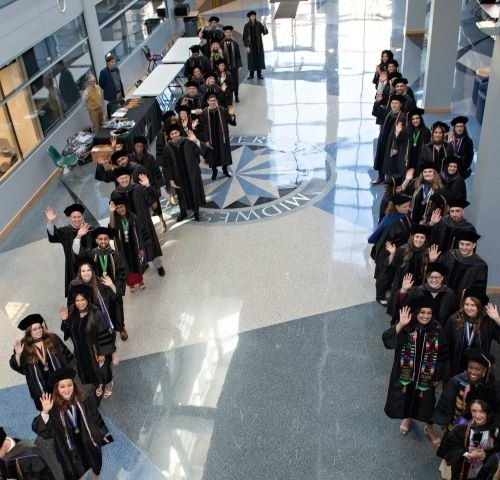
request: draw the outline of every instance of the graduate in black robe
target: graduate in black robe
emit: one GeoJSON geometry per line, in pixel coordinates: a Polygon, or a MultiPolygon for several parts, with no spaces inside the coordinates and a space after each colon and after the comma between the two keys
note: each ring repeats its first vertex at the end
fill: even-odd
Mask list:
{"type": "Polygon", "coordinates": [[[397,137],[404,129],[406,122],[406,116],[401,110],[405,98],[398,95],[391,95],[389,103],[389,109],[377,104],[374,107],[374,112],[377,118],[383,119],[383,121],[377,143],[377,147],[374,160],[374,170],[378,172],[378,178],[371,182],[374,186],[384,182],[384,175],[402,174],[402,163],[399,158],[399,152],[397,148],[397,137]]]}
{"type": "Polygon", "coordinates": [[[432,162],[439,173],[444,170],[444,162],[447,157],[453,155],[453,151],[449,144],[446,143],[445,136],[449,129],[448,125],[439,121],[433,124],[431,128],[431,141],[422,147],[420,159],[420,170],[422,170],[422,164],[432,162]]]}
{"type": "Polygon", "coordinates": [[[201,38],[206,41],[206,42],[203,48],[204,53],[208,56],[210,54],[212,43],[220,43],[224,37],[222,27],[219,23],[220,21],[219,17],[215,16],[211,16],[209,19],[209,24],[203,28],[201,34],[201,38]]]}
{"type": "Polygon", "coordinates": [[[449,210],[449,214],[441,217],[441,211],[435,211],[431,217],[430,225],[432,228],[432,243],[437,244],[442,254],[450,250],[458,249],[458,242],[461,232],[475,232],[475,227],[464,218],[464,209],[471,204],[467,201],[453,199],[448,202],[449,210]]]}
{"type": "Polygon", "coordinates": [[[179,203],[180,211],[177,221],[181,221],[187,217],[187,210],[192,210],[196,221],[200,221],[199,212],[200,206],[205,204],[205,196],[201,172],[199,165],[200,161],[200,155],[207,150],[205,147],[196,137],[192,131],[188,132],[188,138],[181,136],[182,127],[178,125],[173,125],[168,129],[169,141],[163,150],[163,159],[162,166],[165,179],[165,183],[176,189],[179,203]]]}
{"type": "Polygon", "coordinates": [[[241,55],[238,43],[231,37],[234,29],[231,25],[225,25],[223,29],[224,38],[221,43],[221,47],[223,51],[228,70],[231,75],[233,82],[233,90],[236,102],[239,102],[239,72],[242,67],[242,62],[241,55]]]}
{"type": "Polygon", "coordinates": [[[139,175],[139,184],[132,183],[131,173],[128,169],[117,168],[114,173],[118,185],[111,195],[112,202],[118,198],[126,198],[131,211],[135,214],[143,226],[145,252],[147,261],[152,261],[160,276],[165,276],[165,271],[162,262],[162,252],[158,237],[153,223],[151,219],[150,208],[156,200],[156,193],[149,181],[147,175],[143,174],[139,175]]]}
{"type": "Polygon", "coordinates": [[[445,160],[444,169],[440,174],[443,185],[446,192],[446,196],[448,200],[461,201],[466,201],[467,197],[467,190],[465,181],[460,172],[460,166],[461,162],[459,158],[455,156],[448,156],[445,160]]]}
{"type": "Polygon", "coordinates": [[[190,81],[193,73],[194,68],[199,68],[202,73],[206,73],[211,69],[211,65],[210,61],[206,56],[201,53],[201,45],[194,45],[190,47],[191,55],[186,61],[184,67],[183,73],[186,78],[190,81]]]}
{"type": "Polygon", "coordinates": [[[50,378],[54,387],[52,395],[44,394],[41,399],[42,411],[32,422],[32,430],[43,438],[54,440],[57,455],[66,479],[78,479],[84,476],[88,470],[92,470],[94,479],[98,479],[102,466],[102,457],[101,446],[109,443],[113,440],[98,410],[97,401],[92,386],[85,385],[81,387],[74,383],[75,371],[71,369],[61,369],[50,378]]]}
{"type": "Polygon", "coordinates": [[[233,107],[229,106],[227,110],[219,106],[215,95],[211,94],[207,97],[208,106],[203,111],[201,117],[202,127],[203,131],[202,136],[202,140],[207,148],[204,155],[213,172],[212,177],[213,181],[217,178],[218,166],[222,166],[223,172],[226,177],[232,177],[227,168],[232,163],[232,159],[228,124],[236,127],[236,118],[233,107]]]}
{"type": "Polygon", "coordinates": [[[50,392],[48,381],[49,376],[58,369],[68,366],[74,362],[74,357],[61,339],[55,334],[48,332],[44,318],[39,314],[32,314],[22,319],[18,326],[19,330],[26,331],[22,341],[16,341],[13,354],[10,359],[9,364],[13,370],[25,376],[30,395],[34,402],[37,409],[41,409],[40,400],[41,394],[50,392]]]}
{"type": "Polygon", "coordinates": [[[426,423],[426,433],[433,442],[439,443],[439,436],[432,428],[431,420],[435,403],[435,383],[441,381],[446,372],[448,365],[448,350],[447,341],[441,326],[432,316],[432,303],[427,297],[419,297],[410,307],[406,306],[401,309],[398,323],[384,332],[382,336],[385,348],[395,350],[395,352],[384,411],[389,418],[403,419],[400,429],[401,433],[405,434],[410,430],[412,418],[426,423]]]}
{"type": "Polygon", "coordinates": [[[267,25],[256,20],[256,11],[251,11],[246,14],[249,20],[244,26],[243,31],[243,42],[246,48],[249,73],[248,79],[253,79],[255,69],[259,79],[263,79],[262,72],[266,67],[262,36],[268,34],[267,25]]]}
{"type": "Polygon", "coordinates": [[[46,462],[42,456],[41,451],[31,441],[8,437],[3,427],[0,427],[0,458],[0,479],[25,480],[55,480],[55,478],[46,462]]]}
{"type": "Polygon", "coordinates": [[[466,124],[469,119],[465,116],[457,116],[451,120],[452,130],[448,135],[447,139],[454,155],[460,159],[459,170],[462,177],[466,179],[471,175],[471,166],[474,155],[474,149],[473,142],[467,131],[466,124]]]}
{"type": "Polygon", "coordinates": [[[190,108],[191,112],[192,118],[197,118],[201,115],[203,108],[203,100],[199,92],[199,87],[197,82],[193,81],[189,81],[185,83],[186,94],[180,97],[179,98],[176,103],[174,109],[177,113],[179,111],[179,107],[186,106],[190,108]]]}
{"type": "Polygon", "coordinates": [[[416,108],[416,105],[413,93],[408,85],[408,80],[402,77],[400,78],[394,79],[392,83],[395,94],[402,96],[404,100],[401,109],[404,113],[408,113],[416,108]],[[409,93],[411,90],[411,94],[409,93]]]}
{"type": "MultiPolygon", "coordinates": [[[[79,204],[72,204],[64,210],[65,215],[69,218],[70,224],[63,227],[57,227],[53,224],[58,216],[50,206],[45,209],[45,214],[47,222],[47,230],[48,238],[50,243],[60,243],[63,247],[65,258],[65,298],[68,293],[67,288],[70,281],[74,278],[75,272],[76,257],[73,252],[72,248],[74,239],[82,227],[86,228],[86,233],[91,229],[90,225],[84,223],[83,215],[85,208],[79,204]]],[[[85,249],[90,247],[90,240],[85,237],[81,241],[85,249]]]]}
{"type": "Polygon", "coordinates": [[[450,375],[455,375],[463,371],[466,367],[466,359],[465,354],[468,348],[477,348],[484,352],[491,352],[492,341],[500,342],[500,317],[496,308],[492,305],[488,305],[489,300],[482,290],[471,288],[464,291],[460,310],[450,317],[447,322],[445,328],[450,344],[450,375]]]}
{"type": "Polygon", "coordinates": [[[480,235],[473,231],[467,231],[463,230],[457,234],[459,245],[458,249],[450,250],[442,255],[439,260],[448,270],[448,286],[454,290],[459,296],[463,290],[474,287],[486,291],[488,276],[488,266],[484,260],[474,252],[480,235]]]}

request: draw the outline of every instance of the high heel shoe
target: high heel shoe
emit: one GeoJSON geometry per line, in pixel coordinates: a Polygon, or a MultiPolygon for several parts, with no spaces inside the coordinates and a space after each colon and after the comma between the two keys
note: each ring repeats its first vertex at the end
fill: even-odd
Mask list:
{"type": "Polygon", "coordinates": [[[406,435],[410,430],[411,426],[411,419],[404,419],[401,423],[399,428],[400,432],[402,435],[406,435]]]}

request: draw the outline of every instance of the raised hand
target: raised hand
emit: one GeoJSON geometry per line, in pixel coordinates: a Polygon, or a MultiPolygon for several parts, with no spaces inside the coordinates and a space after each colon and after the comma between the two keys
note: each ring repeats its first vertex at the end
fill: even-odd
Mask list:
{"type": "Polygon", "coordinates": [[[24,349],[24,345],[20,340],[16,340],[15,344],[14,345],[14,349],[16,356],[19,355],[21,355],[24,349]]]}
{"type": "Polygon", "coordinates": [[[171,187],[176,189],[180,189],[180,187],[176,184],[174,180],[170,180],[170,185],[171,187]]]}
{"type": "Polygon", "coordinates": [[[117,142],[117,138],[113,136],[110,138],[110,142],[112,147],[114,151],[116,150],[117,142]]]}
{"type": "Polygon", "coordinates": [[[233,115],[235,114],[234,107],[231,105],[229,105],[228,108],[228,113],[229,115],[233,115]]]}
{"type": "Polygon", "coordinates": [[[67,320],[69,315],[68,310],[69,309],[65,306],[61,306],[59,309],[59,315],[62,321],[66,321],[67,320]]]}
{"type": "Polygon", "coordinates": [[[111,276],[105,275],[103,275],[100,280],[101,280],[101,283],[110,288],[111,288],[115,287],[114,283],[110,277],[111,276]]]}
{"type": "Polygon", "coordinates": [[[47,223],[52,224],[55,220],[57,216],[57,215],[51,207],[47,207],[44,212],[46,217],[47,223]]]}
{"type": "Polygon", "coordinates": [[[139,175],[139,182],[143,187],[148,188],[150,185],[149,179],[148,179],[147,175],[143,173],[139,175]]]}
{"type": "Polygon", "coordinates": [[[88,233],[91,227],[90,224],[84,223],[83,223],[81,227],[79,229],[77,233],[76,238],[80,239],[88,233]]]}
{"type": "Polygon", "coordinates": [[[411,310],[409,306],[405,306],[400,309],[399,322],[402,326],[406,326],[410,323],[411,319],[411,310]]]}
{"type": "Polygon", "coordinates": [[[500,315],[498,311],[498,307],[492,303],[488,303],[485,309],[488,316],[497,323],[499,323],[500,321],[500,315]]]}
{"type": "Polygon", "coordinates": [[[188,130],[187,134],[187,138],[191,141],[195,143],[198,143],[199,141],[198,139],[192,130],[188,130]]]}
{"type": "Polygon", "coordinates": [[[52,409],[53,405],[52,395],[48,393],[43,393],[41,397],[40,396],[40,401],[42,408],[42,412],[44,413],[48,413],[52,409]]]}
{"type": "Polygon", "coordinates": [[[432,212],[430,223],[432,225],[438,224],[441,220],[442,216],[441,215],[441,210],[439,207],[432,212]]]}
{"type": "Polygon", "coordinates": [[[404,293],[410,289],[413,285],[414,283],[413,276],[410,272],[403,277],[403,280],[401,290],[404,293]]]}
{"type": "Polygon", "coordinates": [[[225,82],[223,83],[222,83],[221,87],[221,91],[224,92],[227,90],[227,86],[225,82]]]}
{"type": "Polygon", "coordinates": [[[116,210],[116,206],[113,201],[110,201],[109,204],[109,209],[110,213],[114,213],[116,210]]]}
{"type": "Polygon", "coordinates": [[[395,244],[391,242],[387,241],[385,245],[385,249],[389,252],[390,255],[394,255],[395,253],[397,248],[395,244]]]}
{"type": "Polygon", "coordinates": [[[199,119],[196,119],[192,121],[192,128],[193,130],[196,129],[196,128],[199,124],[199,119]]]}
{"type": "Polygon", "coordinates": [[[434,244],[430,246],[428,250],[429,256],[429,260],[431,263],[436,261],[440,255],[441,253],[439,250],[439,246],[436,244],[434,244]]]}
{"type": "Polygon", "coordinates": [[[398,122],[396,125],[395,130],[396,134],[402,133],[400,132],[402,131],[404,127],[403,128],[403,124],[402,122],[398,122]]]}
{"type": "Polygon", "coordinates": [[[406,174],[405,179],[407,181],[411,181],[414,177],[415,170],[412,168],[410,170],[409,168],[406,174]]]}

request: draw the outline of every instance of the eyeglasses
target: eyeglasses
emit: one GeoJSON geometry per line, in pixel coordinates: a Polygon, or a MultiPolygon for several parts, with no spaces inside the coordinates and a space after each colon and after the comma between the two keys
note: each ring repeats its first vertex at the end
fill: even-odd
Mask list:
{"type": "Polygon", "coordinates": [[[431,275],[427,277],[428,279],[433,280],[441,280],[443,277],[440,275],[431,275]]]}

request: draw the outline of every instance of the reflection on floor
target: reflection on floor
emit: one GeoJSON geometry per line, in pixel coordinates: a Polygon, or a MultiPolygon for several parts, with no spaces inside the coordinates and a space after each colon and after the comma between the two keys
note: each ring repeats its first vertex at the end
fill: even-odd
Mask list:
{"type": "MultiPolygon", "coordinates": [[[[234,177],[211,180],[211,169],[201,164],[209,204],[202,210],[202,222],[174,223],[179,208],[163,204],[170,231],[160,235],[167,275],[162,279],[148,270],[145,291],[125,295],[129,342],[119,344],[120,366],[115,369],[115,393],[101,407],[116,442],[104,449],[104,479],[274,480],[399,478],[402,464],[409,479],[435,479],[439,462],[419,425],[406,438],[399,435],[397,422],[386,419],[383,408],[392,354],[384,350],[380,337],[389,320],[373,299],[372,267],[365,239],[373,228],[382,189],[370,187],[374,142],[379,132],[371,115],[374,92],[371,78],[381,50],[390,46],[401,58],[405,2],[318,1],[299,2],[296,21],[285,19],[270,22],[270,34],[264,38],[267,66],[264,80],[243,80],[236,110],[238,126],[231,129],[234,177]]],[[[113,186],[95,182],[93,164],[77,168],[52,185],[0,246],[1,275],[10,280],[2,285],[0,320],[4,348],[0,354],[0,424],[18,436],[33,438],[29,428],[35,412],[22,378],[7,367],[11,344],[20,336],[14,325],[28,312],[40,311],[53,331],[58,332],[57,310],[62,301],[63,250],[47,243],[42,209],[49,204],[58,212],[78,198],[86,205],[86,220],[107,225],[109,195],[113,186]]],[[[464,14],[459,47],[453,114],[474,114],[471,96],[474,69],[484,64],[491,53],[490,41],[479,36],[472,21],[464,14]]],[[[251,7],[260,15],[275,15],[277,4],[257,1],[202,2],[203,15],[217,14],[223,24],[232,24],[240,34],[251,7]]],[[[473,117],[467,126],[477,141],[479,127],[473,117]]],[[[423,78],[418,71],[412,86],[419,95],[423,78]]],[[[439,117],[427,117],[428,125],[439,117]]]]}

